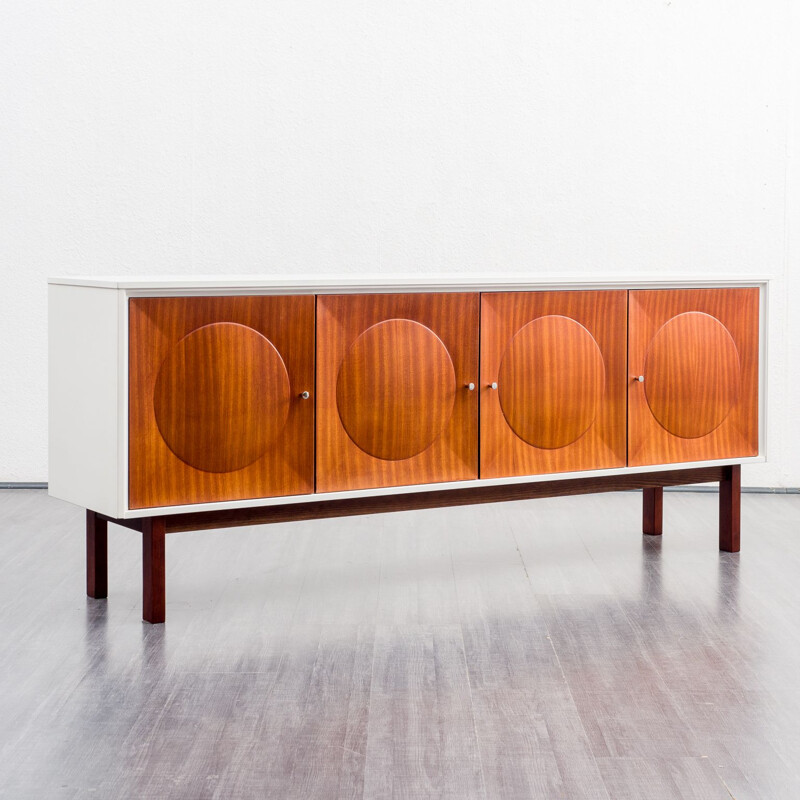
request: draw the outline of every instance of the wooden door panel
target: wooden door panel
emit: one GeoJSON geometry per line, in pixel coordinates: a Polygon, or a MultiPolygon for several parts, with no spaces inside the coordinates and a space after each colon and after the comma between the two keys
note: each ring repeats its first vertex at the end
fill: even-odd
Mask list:
{"type": "Polygon", "coordinates": [[[481,296],[481,478],[489,478],[626,466],[625,425],[626,291],[558,291],[486,293],[481,296]]]}
{"type": "Polygon", "coordinates": [[[319,296],[317,300],[317,488],[319,492],[477,478],[478,410],[477,392],[466,387],[477,380],[479,299],[477,294],[432,294],[319,296]]]}
{"type": "Polygon", "coordinates": [[[130,300],[129,427],[129,507],[141,508],[308,493],[313,491],[314,367],[314,296],[232,297],[134,298],[130,300]],[[301,397],[303,391],[310,392],[307,401],[301,397]]]}
{"type": "Polygon", "coordinates": [[[630,291],[629,296],[630,335],[629,340],[629,465],[634,466],[752,456],[758,454],[758,372],[759,290],[755,288],[731,289],[661,290],[630,291]],[[633,380],[633,376],[644,376],[644,381],[633,380]]]}

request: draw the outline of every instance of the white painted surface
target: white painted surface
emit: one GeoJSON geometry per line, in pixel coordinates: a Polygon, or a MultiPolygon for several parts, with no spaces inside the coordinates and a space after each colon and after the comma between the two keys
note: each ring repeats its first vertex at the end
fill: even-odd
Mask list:
{"type": "Polygon", "coordinates": [[[0,480],[46,480],[46,277],[57,274],[380,274],[487,273],[626,275],[659,274],[774,275],[770,321],[770,463],[746,468],[746,485],[800,486],[800,378],[795,367],[800,351],[800,173],[797,169],[800,14],[793,0],[731,3],[727,0],[588,3],[411,2],[391,4],[347,0],[326,4],[275,2],[76,3],[51,0],[7,0],[0,29],[0,404],[0,480]]]}
{"type": "Polygon", "coordinates": [[[48,327],[49,335],[49,493],[61,499],[114,516],[121,508],[121,486],[125,478],[118,470],[120,427],[127,429],[124,417],[120,417],[119,326],[120,293],[113,290],[50,285],[48,327]]]}
{"type": "Polygon", "coordinates": [[[271,276],[172,276],[168,277],[74,276],[58,276],[47,279],[50,284],[122,289],[130,296],[160,296],[177,293],[184,295],[241,292],[302,294],[461,291],[491,291],[574,290],[624,288],[628,289],[691,288],[730,286],[765,286],[770,278],[764,275],[721,277],[712,275],[676,276],[669,274],[637,277],[576,275],[512,275],[496,274],[460,275],[456,274],[411,276],[403,275],[342,276],[330,275],[319,277],[305,275],[271,276]]]}

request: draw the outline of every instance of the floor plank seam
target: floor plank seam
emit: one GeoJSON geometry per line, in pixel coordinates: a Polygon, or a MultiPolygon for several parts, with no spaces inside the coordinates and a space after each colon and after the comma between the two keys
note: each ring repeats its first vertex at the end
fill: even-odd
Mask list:
{"type": "Polygon", "coordinates": [[[480,740],[475,719],[475,710],[468,662],[466,653],[467,649],[464,634],[460,601],[458,590],[458,583],[455,576],[455,566],[452,549],[452,542],[448,537],[451,571],[456,598],[456,602],[459,609],[459,626],[460,638],[464,660],[464,666],[470,711],[470,715],[472,722],[472,730],[474,734],[481,781],[482,794],[484,798],[488,798],[486,787],[486,781],[484,771],[480,740]]]}

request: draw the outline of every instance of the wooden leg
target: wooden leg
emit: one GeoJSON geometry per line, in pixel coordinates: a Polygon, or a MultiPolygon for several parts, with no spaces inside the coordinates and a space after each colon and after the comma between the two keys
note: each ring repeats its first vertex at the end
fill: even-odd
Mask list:
{"type": "Polygon", "coordinates": [[[144,520],[142,529],[143,543],[143,620],[152,623],[163,623],[165,619],[165,523],[163,518],[156,517],[144,520]]]}
{"type": "Polygon", "coordinates": [[[662,535],[663,506],[663,487],[647,487],[643,489],[643,533],[649,535],[662,535]]]}
{"type": "Polygon", "coordinates": [[[720,480],[719,503],[719,549],[728,552],[740,552],[740,507],[741,485],[741,465],[732,465],[725,467],[724,478],[720,480]]]}
{"type": "Polygon", "coordinates": [[[106,598],[108,593],[107,566],[107,521],[101,518],[93,511],[87,509],[86,516],[86,588],[88,596],[94,598],[106,598]]]}

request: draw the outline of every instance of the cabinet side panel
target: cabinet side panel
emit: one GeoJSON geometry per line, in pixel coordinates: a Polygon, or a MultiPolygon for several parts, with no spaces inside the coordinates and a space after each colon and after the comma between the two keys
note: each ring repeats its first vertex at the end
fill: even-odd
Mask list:
{"type": "Polygon", "coordinates": [[[118,516],[117,500],[118,494],[118,291],[107,289],[59,285],[49,285],[48,342],[49,495],[112,516],[118,516]]]}

